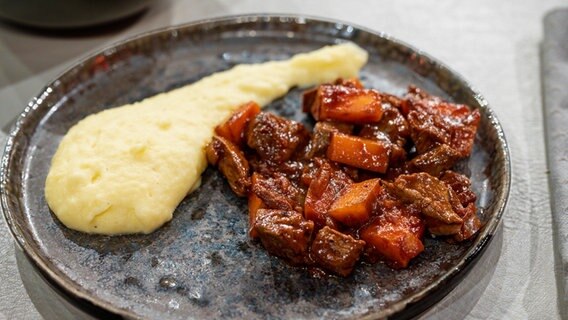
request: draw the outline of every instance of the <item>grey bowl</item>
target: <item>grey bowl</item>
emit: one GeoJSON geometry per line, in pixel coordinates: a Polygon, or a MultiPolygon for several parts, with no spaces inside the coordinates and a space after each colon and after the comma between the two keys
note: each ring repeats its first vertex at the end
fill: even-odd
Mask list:
{"type": "MultiPolygon", "coordinates": [[[[117,44],[77,64],[51,83],[30,102],[11,132],[2,161],[0,197],[6,220],[17,242],[43,273],[72,296],[123,317],[173,319],[198,318],[356,318],[411,317],[425,310],[452,290],[474,265],[494,235],[507,201],[510,184],[510,161],[505,138],[497,119],[482,96],[457,74],[427,55],[386,35],[341,22],[295,16],[252,15],[213,19],[151,32],[117,44]],[[193,82],[206,75],[238,64],[286,58],[294,54],[345,40],[353,41],[370,52],[370,61],[360,75],[367,86],[400,95],[412,83],[455,102],[466,103],[481,111],[482,117],[472,156],[459,167],[470,176],[478,198],[479,213],[485,225],[475,239],[458,245],[426,238],[426,250],[404,270],[393,270],[382,264],[369,265],[361,264],[349,278],[311,278],[305,270],[291,267],[279,259],[268,255],[259,245],[247,238],[246,202],[234,196],[221,176],[212,169],[204,173],[202,187],[179,204],[172,221],[152,234],[114,237],[89,235],[67,229],[54,218],[45,201],[43,188],[50,161],[60,140],[70,127],[89,114],[138,100],[157,93],[193,82]]],[[[309,121],[299,110],[300,89],[294,89],[267,108],[272,111],[299,121],[309,121]]]]}
{"type": "Polygon", "coordinates": [[[0,18],[10,21],[29,26],[45,28],[71,28],[93,26],[113,21],[133,15],[140,12],[147,7],[152,0],[15,0],[0,0],[0,18]]]}

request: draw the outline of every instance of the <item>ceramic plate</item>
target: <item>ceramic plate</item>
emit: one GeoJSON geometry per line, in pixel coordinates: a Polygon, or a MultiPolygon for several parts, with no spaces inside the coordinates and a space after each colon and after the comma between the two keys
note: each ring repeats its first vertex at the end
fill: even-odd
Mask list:
{"type": "MultiPolygon", "coordinates": [[[[11,132],[2,163],[2,205],[8,223],[18,243],[44,273],[73,296],[118,315],[130,318],[176,319],[197,318],[379,318],[389,316],[405,318],[418,314],[446,295],[472,267],[495,233],[507,199],[510,181],[509,158],[505,139],[500,125],[484,99],[457,74],[424,53],[385,35],[345,23],[304,17],[256,15],[215,19],[151,32],[117,44],[79,63],[47,86],[28,106],[11,132]],[[128,103],[196,81],[202,77],[238,64],[284,59],[292,55],[343,41],[353,41],[371,53],[369,61],[362,71],[361,78],[366,86],[399,95],[403,94],[410,83],[443,97],[481,110],[482,119],[471,158],[460,165],[461,170],[470,175],[478,198],[479,213],[485,225],[475,239],[458,245],[427,238],[425,251],[404,270],[393,270],[382,264],[360,265],[350,277],[312,278],[305,270],[291,267],[279,259],[268,255],[259,243],[253,242],[247,237],[247,202],[234,196],[225,181],[216,171],[208,169],[204,174],[201,189],[186,198],[177,208],[172,221],[150,235],[108,237],[84,234],[67,229],[54,218],[44,198],[44,185],[50,162],[60,140],[70,127],[89,114],[128,103]]],[[[301,89],[295,89],[269,106],[267,110],[301,121],[308,121],[299,108],[301,89]]]]}

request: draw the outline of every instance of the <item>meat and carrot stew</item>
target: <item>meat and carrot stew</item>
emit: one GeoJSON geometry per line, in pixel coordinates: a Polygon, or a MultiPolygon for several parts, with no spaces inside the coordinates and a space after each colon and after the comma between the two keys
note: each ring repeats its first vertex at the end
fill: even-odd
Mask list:
{"type": "Polygon", "coordinates": [[[226,121],[215,129],[215,135],[206,152],[209,163],[219,169],[236,195],[248,198],[249,237],[260,241],[268,252],[296,266],[304,266],[342,276],[348,276],[359,261],[371,263],[383,261],[393,268],[404,268],[424,250],[423,237],[427,234],[459,243],[474,236],[482,224],[477,216],[476,197],[468,177],[453,170],[457,162],[470,156],[480,117],[479,112],[464,105],[447,102],[411,85],[406,95],[399,97],[364,87],[358,79],[338,80],[334,83],[322,85],[304,92],[301,107],[314,118],[315,124],[311,132],[302,124],[261,110],[254,101],[243,105],[226,121]]]}

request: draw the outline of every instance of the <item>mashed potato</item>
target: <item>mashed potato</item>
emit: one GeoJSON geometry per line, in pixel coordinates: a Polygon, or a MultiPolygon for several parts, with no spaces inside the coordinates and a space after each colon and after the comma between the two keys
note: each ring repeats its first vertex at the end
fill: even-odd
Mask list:
{"type": "Polygon", "coordinates": [[[175,208],[190,191],[198,187],[201,175],[207,165],[204,148],[211,138],[215,126],[226,118],[238,105],[252,100],[264,106],[284,94],[292,87],[313,85],[334,80],[339,77],[355,77],[367,59],[367,52],[353,44],[347,43],[327,47],[308,53],[297,55],[288,60],[249,65],[239,65],[229,70],[211,75],[193,84],[148,98],[136,103],[107,110],[87,117],[70,129],[61,142],[53,158],[46,182],[45,193],[49,206],[61,222],[69,228],[89,233],[110,234],[150,233],[171,219],[175,208]]]}

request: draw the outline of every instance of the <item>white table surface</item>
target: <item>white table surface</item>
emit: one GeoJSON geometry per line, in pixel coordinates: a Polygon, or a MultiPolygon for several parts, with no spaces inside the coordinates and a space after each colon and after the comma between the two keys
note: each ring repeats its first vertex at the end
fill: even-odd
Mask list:
{"type": "MultiPolygon", "coordinates": [[[[559,305],[556,278],[557,265],[552,237],[546,158],[544,144],[540,74],[539,47],[542,37],[542,19],[547,12],[568,2],[560,0],[495,1],[491,0],[472,1],[454,0],[421,1],[403,0],[382,1],[264,0],[181,0],[157,2],[140,18],[114,30],[108,30],[103,34],[57,36],[24,31],[10,25],[0,23],[0,127],[4,127],[23,109],[30,98],[39,92],[42,87],[76,60],[112,43],[138,33],[158,28],[215,16],[249,13],[297,13],[344,20],[387,33],[425,51],[444,62],[471,82],[489,101],[502,123],[511,149],[513,178],[510,199],[501,227],[501,231],[473,271],[449,296],[422,317],[426,319],[559,319],[565,306],[559,305]]],[[[41,319],[40,314],[30,299],[20,280],[12,240],[4,222],[0,220],[0,319],[41,319]]]]}

